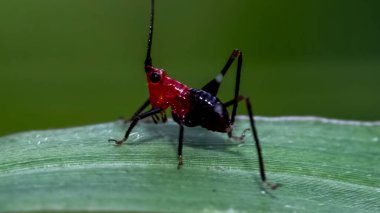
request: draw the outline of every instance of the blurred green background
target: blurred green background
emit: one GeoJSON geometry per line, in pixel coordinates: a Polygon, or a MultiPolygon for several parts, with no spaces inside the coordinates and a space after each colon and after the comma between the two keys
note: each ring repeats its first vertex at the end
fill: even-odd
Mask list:
{"type": "MultiPolygon", "coordinates": [[[[240,48],[244,54],[241,93],[251,96],[256,114],[268,116],[291,115],[312,115],[354,120],[380,120],[380,1],[374,0],[357,1],[349,0],[295,0],[291,1],[243,0],[194,0],[188,1],[164,0],[156,2],[156,20],[153,51],[153,64],[167,70],[171,76],[193,87],[200,87],[214,77],[221,69],[233,49],[240,48]]],[[[0,6],[0,135],[24,130],[54,128],[110,121],[122,115],[130,116],[148,96],[143,68],[149,18],[149,0],[2,0],[0,6]]],[[[229,73],[222,87],[220,96],[222,100],[230,99],[233,93],[234,71],[229,73]]],[[[239,113],[245,113],[244,107],[240,107],[239,113]]]]}

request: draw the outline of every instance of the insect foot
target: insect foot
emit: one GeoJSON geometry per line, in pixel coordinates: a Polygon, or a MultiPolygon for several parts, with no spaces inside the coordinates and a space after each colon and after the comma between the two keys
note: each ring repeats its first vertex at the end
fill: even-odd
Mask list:
{"type": "Polygon", "coordinates": [[[263,187],[268,188],[272,190],[274,190],[283,185],[279,184],[275,184],[265,181],[263,183],[262,181],[263,187]]]}
{"type": "Polygon", "coordinates": [[[178,162],[177,169],[181,169],[183,165],[182,155],[181,155],[179,156],[178,157],[178,162]]]}
{"type": "Polygon", "coordinates": [[[244,141],[246,134],[246,132],[251,130],[252,129],[248,128],[244,130],[240,136],[231,136],[231,140],[232,139],[238,143],[240,144],[245,143],[245,139],[244,141]]]}
{"type": "Polygon", "coordinates": [[[108,142],[115,142],[116,145],[120,145],[125,141],[121,140],[109,139],[108,142]]]}

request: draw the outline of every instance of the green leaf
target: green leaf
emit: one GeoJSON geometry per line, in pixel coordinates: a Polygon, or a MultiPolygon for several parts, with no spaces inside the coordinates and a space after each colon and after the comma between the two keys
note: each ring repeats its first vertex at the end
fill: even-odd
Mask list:
{"type": "MultiPolygon", "coordinates": [[[[267,176],[271,182],[279,183],[283,186],[273,191],[266,191],[261,187],[258,170],[257,157],[251,134],[247,136],[245,144],[239,145],[227,139],[225,134],[210,132],[200,128],[185,128],[184,167],[178,171],[176,157],[178,126],[171,121],[165,124],[156,125],[148,122],[138,123],[126,145],[116,146],[106,141],[110,138],[121,138],[128,125],[117,122],[74,128],[20,133],[0,138],[0,211],[10,212],[51,210],[64,211],[190,212],[380,212],[380,123],[349,122],[316,118],[299,117],[301,118],[258,118],[257,125],[262,144],[267,176]]],[[[246,118],[242,118],[237,121],[235,135],[250,127],[246,118]]]]}

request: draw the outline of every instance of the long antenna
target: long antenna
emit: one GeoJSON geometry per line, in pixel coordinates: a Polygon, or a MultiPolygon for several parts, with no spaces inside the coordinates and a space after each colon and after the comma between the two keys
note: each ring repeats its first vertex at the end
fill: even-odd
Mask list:
{"type": "Polygon", "coordinates": [[[154,15],[154,0],[151,0],[151,7],[150,22],[148,38],[148,42],[147,53],[145,61],[145,67],[148,66],[152,66],[151,50],[152,42],[153,33],[154,15]]]}

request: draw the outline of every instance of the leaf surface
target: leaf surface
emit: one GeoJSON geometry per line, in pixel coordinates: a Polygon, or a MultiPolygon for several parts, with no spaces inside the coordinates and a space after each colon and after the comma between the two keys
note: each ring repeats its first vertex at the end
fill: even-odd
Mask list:
{"type": "MultiPolygon", "coordinates": [[[[298,118],[258,118],[257,126],[261,140],[267,174],[269,181],[282,184],[276,191],[265,191],[260,184],[256,151],[251,134],[247,135],[245,143],[241,145],[227,139],[225,134],[210,132],[200,128],[186,128],[184,146],[184,168],[177,170],[176,153],[179,127],[173,122],[156,125],[149,122],[140,122],[133,131],[127,144],[116,146],[106,141],[110,138],[121,138],[128,125],[116,122],[73,128],[20,133],[0,138],[0,211],[10,212],[51,210],[60,211],[116,211],[139,212],[380,212],[380,123],[351,122],[302,117],[298,118]]],[[[235,134],[239,134],[250,125],[245,117],[236,121],[235,134]]]]}

